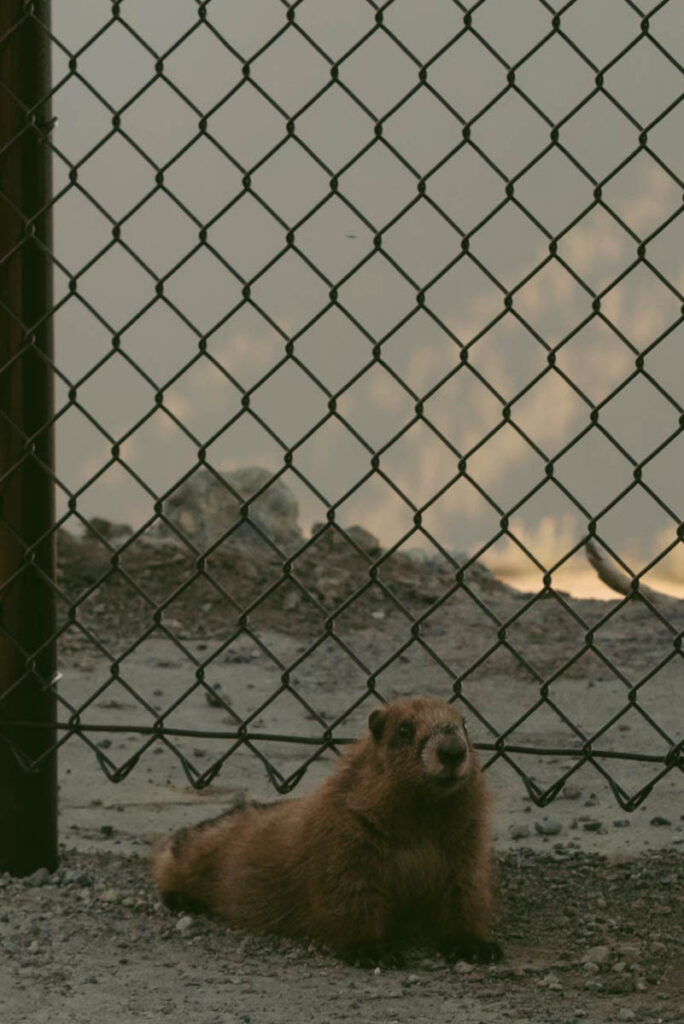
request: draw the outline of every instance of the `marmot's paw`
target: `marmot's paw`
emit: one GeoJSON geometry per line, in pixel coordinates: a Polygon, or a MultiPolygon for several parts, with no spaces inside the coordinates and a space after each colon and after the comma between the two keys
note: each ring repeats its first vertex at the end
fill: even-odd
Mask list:
{"type": "Polygon", "coordinates": [[[453,963],[459,960],[465,960],[472,963],[493,964],[500,962],[503,958],[503,951],[498,942],[490,940],[464,940],[445,944],[441,947],[441,951],[447,962],[453,963]]]}
{"type": "Polygon", "coordinates": [[[396,950],[373,942],[352,947],[344,951],[341,955],[342,959],[351,965],[366,968],[372,968],[377,966],[388,967],[403,967],[404,960],[402,954],[396,950]]]}

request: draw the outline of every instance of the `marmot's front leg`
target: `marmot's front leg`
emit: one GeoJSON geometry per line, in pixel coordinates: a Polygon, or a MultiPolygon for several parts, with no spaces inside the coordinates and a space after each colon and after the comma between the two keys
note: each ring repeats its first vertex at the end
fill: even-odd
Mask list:
{"type": "Polygon", "coordinates": [[[400,965],[401,957],[390,931],[390,914],[388,901],[376,886],[364,879],[359,879],[351,886],[347,880],[343,891],[339,893],[339,901],[333,912],[328,914],[323,923],[322,939],[345,961],[362,967],[400,965]]]}
{"type": "Polygon", "coordinates": [[[504,958],[501,945],[490,937],[491,925],[491,900],[488,886],[478,889],[474,887],[463,890],[455,885],[446,895],[443,902],[438,923],[438,948],[448,962],[452,963],[459,960],[487,964],[498,963],[504,958]]]}

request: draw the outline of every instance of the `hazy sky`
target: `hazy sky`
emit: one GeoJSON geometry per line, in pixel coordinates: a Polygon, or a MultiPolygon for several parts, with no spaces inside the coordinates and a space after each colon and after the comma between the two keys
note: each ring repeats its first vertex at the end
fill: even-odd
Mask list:
{"type": "MultiPolygon", "coordinates": [[[[599,423],[554,464],[560,487],[549,481],[511,517],[511,528],[543,559],[558,559],[585,530],[584,519],[562,491],[567,488],[596,516],[633,480],[634,465],[675,434],[684,405],[684,330],[680,323],[684,272],[681,212],[684,132],[681,76],[661,48],[684,60],[684,22],[676,0],[654,13],[649,30],[616,64],[610,61],[640,33],[638,14],[623,0],[580,0],[561,18],[561,28],[507,78],[508,70],[551,32],[551,16],[540,0],[488,0],[472,14],[472,30],[444,49],[463,26],[463,12],[451,0],[395,0],[376,26],[374,5],[364,0],[303,0],[290,27],[281,0],[211,0],[202,24],[194,0],[125,0],[121,17],[80,54],[80,48],[108,22],[111,6],[103,0],[59,0],[54,5],[54,35],[77,58],[77,73],[68,75],[68,56],[55,46],[55,188],[66,189],[55,206],[56,294],[64,297],[72,274],[79,284],[55,317],[57,366],[78,389],[78,402],[116,441],[152,412],[121,446],[122,459],[161,495],[195,464],[198,443],[217,469],[256,464],[280,470],[285,446],[296,445],[294,464],[329,502],[335,502],[369,471],[371,454],[380,450],[380,469],[418,507],[456,475],[461,455],[476,486],[462,479],[426,511],[425,524],[446,547],[473,550],[498,532],[499,515],[478,491],[480,487],[506,512],[544,479],[544,457],[554,458],[589,425],[590,402],[601,402],[634,373],[640,352],[644,368],[600,410],[599,423]],[[595,92],[595,71],[577,55],[576,45],[604,72],[604,92],[595,92]],[[242,392],[279,366],[250,396],[250,411],[240,414],[242,392]],[[423,418],[389,444],[414,417],[416,400],[423,400],[423,418]],[[640,131],[673,106],[648,133],[647,146],[638,151],[640,131]],[[548,365],[547,350],[575,331],[548,365]],[[550,146],[550,129],[560,121],[559,145],[550,146]],[[599,204],[593,199],[594,184],[607,178],[599,204]],[[78,182],[68,187],[69,164],[78,165],[78,182]],[[373,363],[373,343],[382,341],[382,361],[373,363]],[[294,339],[293,358],[283,361],[287,339],[294,339]],[[645,259],[629,271],[645,238],[645,259]],[[322,426],[302,445],[297,444],[319,420],[322,426]],[[330,61],[340,60],[337,81],[330,76],[330,61]],[[548,241],[560,235],[554,259],[548,241]]],[[[600,532],[636,569],[674,537],[675,523],[644,488],[635,488],[601,520],[600,532]]],[[[65,486],[77,490],[108,461],[110,442],[78,408],[69,408],[58,427],[58,471],[65,486]]],[[[377,473],[345,502],[338,515],[343,523],[362,522],[389,545],[410,527],[413,511],[377,473]]],[[[141,524],[151,513],[153,500],[123,468],[114,466],[82,493],[81,512],[141,524]]],[[[644,482],[684,519],[683,438],[676,436],[643,470],[644,482]]],[[[305,527],[323,515],[325,505],[291,472],[305,527]]],[[[503,571],[516,567],[503,540],[488,557],[503,571]]],[[[673,555],[664,570],[684,583],[684,555],[673,555]]]]}

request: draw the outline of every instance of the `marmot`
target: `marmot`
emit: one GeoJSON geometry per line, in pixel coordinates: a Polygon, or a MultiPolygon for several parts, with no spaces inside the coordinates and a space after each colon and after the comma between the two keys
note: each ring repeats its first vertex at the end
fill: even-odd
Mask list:
{"type": "Polygon", "coordinates": [[[352,963],[400,962],[401,948],[412,941],[437,946],[447,958],[493,962],[501,959],[501,947],[490,938],[492,907],[488,798],[477,754],[469,743],[462,715],[447,702],[426,696],[398,700],[370,712],[369,732],[348,748],[334,773],[310,794],[265,805],[247,803],[215,819],[181,831],[157,845],[152,854],[152,874],[168,906],[213,912],[236,928],[318,940],[352,963]]]}

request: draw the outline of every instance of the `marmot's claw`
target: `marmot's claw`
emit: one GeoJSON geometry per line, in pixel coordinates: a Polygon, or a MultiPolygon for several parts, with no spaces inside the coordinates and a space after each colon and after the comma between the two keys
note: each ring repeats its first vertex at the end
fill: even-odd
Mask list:
{"type": "Polygon", "coordinates": [[[341,956],[347,963],[364,968],[373,968],[378,966],[387,967],[403,967],[404,960],[402,955],[399,951],[374,944],[366,944],[354,947],[344,952],[341,956]]]}
{"type": "Polygon", "coordinates": [[[443,945],[441,951],[447,962],[453,963],[459,960],[464,960],[472,963],[487,964],[499,963],[503,958],[503,950],[498,942],[491,940],[465,940],[443,945]]]}

